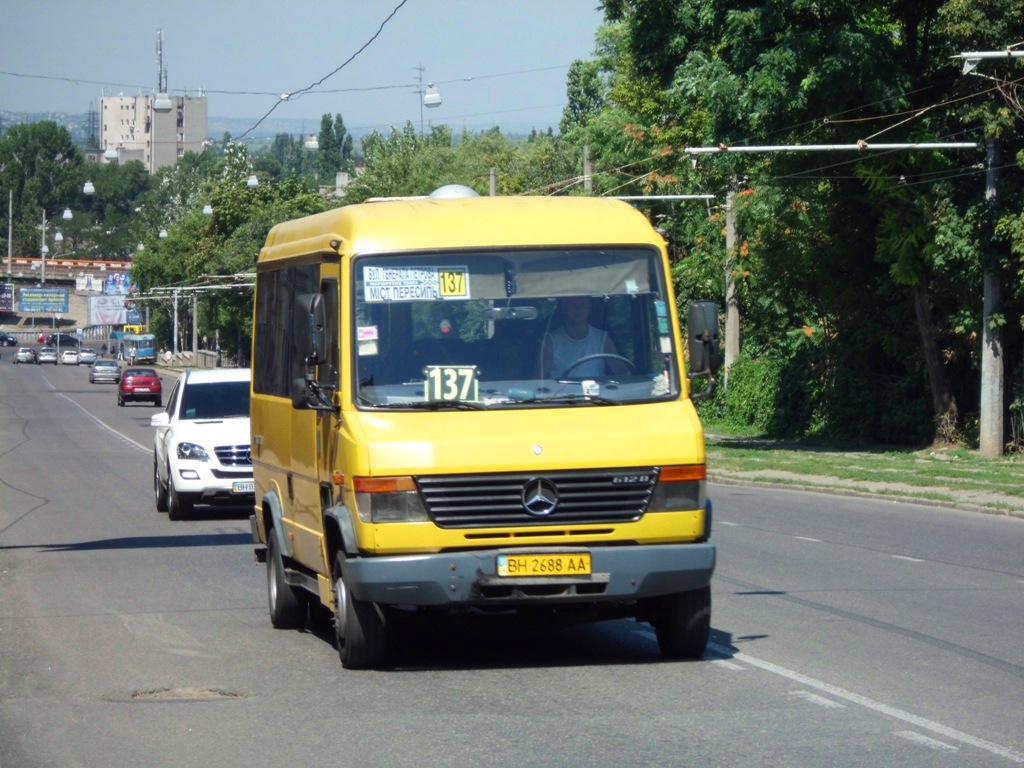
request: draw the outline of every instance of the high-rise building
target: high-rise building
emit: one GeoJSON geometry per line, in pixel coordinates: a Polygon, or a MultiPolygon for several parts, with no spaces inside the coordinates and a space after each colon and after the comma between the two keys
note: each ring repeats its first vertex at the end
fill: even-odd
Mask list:
{"type": "Polygon", "coordinates": [[[195,95],[173,95],[168,92],[167,71],[163,64],[162,47],[162,30],[157,31],[158,86],[155,94],[128,96],[102,96],[100,112],[100,162],[126,162],[139,159],[151,174],[163,167],[172,165],[187,151],[202,153],[207,137],[207,99],[202,89],[195,95]]]}
{"type": "Polygon", "coordinates": [[[103,151],[101,162],[126,162],[140,159],[150,173],[174,163],[187,151],[202,153],[207,136],[207,98],[201,90],[198,95],[170,95],[163,93],[133,96],[105,96],[101,98],[101,115],[100,146],[103,151]]]}

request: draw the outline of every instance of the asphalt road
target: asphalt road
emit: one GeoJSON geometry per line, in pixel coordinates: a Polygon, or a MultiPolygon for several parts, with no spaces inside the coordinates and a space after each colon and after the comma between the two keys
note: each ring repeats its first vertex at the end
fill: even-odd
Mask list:
{"type": "Polygon", "coordinates": [[[436,623],[409,630],[395,670],[351,673],[342,669],[327,630],[274,631],[266,614],[265,572],[253,559],[246,511],[209,511],[173,524],[152,505],[150,405],[117,406],[113,385],[89,385],[86,368],[15,366],[0,360],[0,767],[48,766],[258,766],[262,765],[463,766],[1010,766],[1024,763],[1024,520],[884,501],[713,484],[719,565],[713,584],[713,642],[702,662],[663,663],[651,628],[628,620],[578,627],[535,627],[497,621],[436,623]]]}

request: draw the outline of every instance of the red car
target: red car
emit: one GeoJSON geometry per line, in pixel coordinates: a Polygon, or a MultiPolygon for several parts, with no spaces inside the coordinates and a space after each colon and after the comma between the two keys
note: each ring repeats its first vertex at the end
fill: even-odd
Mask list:
{"type": "Polygon", "coordinates": [[[162,407],[162,388],[161,381],[156,371],[151,368],[128,367],[121,373],[121,377],[118,387],[118,405],[123,406],[130,401],[150,401],[157,407],[162,407]]]}

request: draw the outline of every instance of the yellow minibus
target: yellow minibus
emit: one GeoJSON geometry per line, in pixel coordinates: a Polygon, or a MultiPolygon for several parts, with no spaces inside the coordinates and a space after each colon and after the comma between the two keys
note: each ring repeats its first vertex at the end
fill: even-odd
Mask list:
{"type": "Polygon", "coordinates": [[[252,355],[251,446],[256,491],[252,529],[258,560],[266,563],[270,620],[276,628],[297,628],[319,616],[332,616],[341,663],[348,669],[388,665],[399,612],[508,612],[584,620],[628,617],[653,625],[661,652],[668,658],[700,658],[708,641],[715,548],[711,541],[711,502],[706,498],[704,436],[690,394],[690,376],[714,374],[718,352],[718,310],[712,302],[694,302],[688,315],[689,377],[664,240],[641,213],[623,201],[577,197],[483,197],[446,188],[426,198],[369,201],[278,224],[270,231],[257,263],[252,355]]]}

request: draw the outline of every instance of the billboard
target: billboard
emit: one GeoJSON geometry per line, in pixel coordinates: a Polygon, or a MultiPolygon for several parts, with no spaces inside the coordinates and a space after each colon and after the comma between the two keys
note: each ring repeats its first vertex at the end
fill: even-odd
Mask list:
{"type": "Polygon", "coordinates": [[[69,310],[69,293],[67,288],[22,287],[20,291],[19,298],[19,313],[35,313],[66,314],[69,310]]]}
{"type": "Polygon", "coordinates": [[[0,284],[0,311],[13,311],[14,285],[9,283],[0,284]]]}
{"type": "Polygon", "coordinates": [[[131,288],[130,281],[130,273],[108,273],[104,279],[103,293],[106,295],[125,295],[129,293],[131,288]]]}
{"type": "Polygon", "coordinates": [[[125,305],[124,297],[117,295],[102,295],[98,296],[89,296],[88,301],[88,325],[115,325],[120,326],[126,324],[128,315],[125,305]]]}

